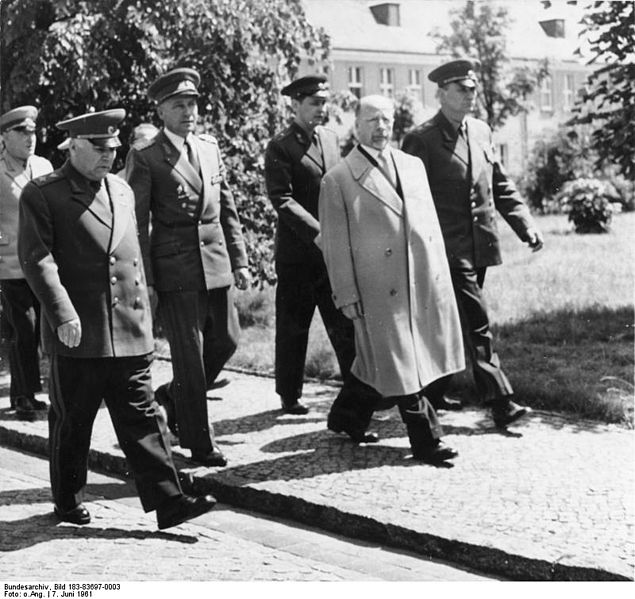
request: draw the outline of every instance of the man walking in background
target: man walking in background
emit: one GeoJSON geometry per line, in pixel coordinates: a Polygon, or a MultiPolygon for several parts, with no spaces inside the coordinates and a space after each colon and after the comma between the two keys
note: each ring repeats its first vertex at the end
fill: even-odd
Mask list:
{"type": "Polygon", "coordinates": [[[156,390],[157,399],[166,409],[170,429],[179,439],[180,446],[191,450],[192,460],[205,466],[224,466],[227,462],[216,441],[208,416],[206,392],[236,349],[240,332],[233,288],[246,289],[250,280],[246,250],[240,223],[217,141],[213,136],[196,134],[200,77],[197,71],[187,68],[179,68],[162,75],[149,88],[148,97],[157,103],[157,113],[163,124],[161,131],[143,147],[131,149],[127,157],[126,168],[127,178],[135,194],[141,249],[152,296],[157,291],[161,318],[170,347],[174,380],[156,390]]]}
{"type": "Polygon", "coordinates": [[[35,393],[41,391],[39,359],[39,305],[25,278],[19,263],[17,251],[19,200],[22,190],[29,181],[39,176],[52,172],[53,168],[49,160],[35,155],[36,143],[36,122],[38,111],[34,106],[23,106],[13,109],[0,116],[0,134],[2,138],[0,150],[0,272],[3,318],[9,339],[10,405],[15,409],[18,418],[29,420],[35,418],[37,411],[46,409],[47,404],[35,398],[35,393]]]}
{"type": "Polygon", "coordinates": [[[152,319],[136,227],[134,197],[127,183],[110,172],[119,142],[117,127],[126,115],[122,108],[82,115],[56,124],[69,133],[69,159],[60,169],[26,184],[21,196],[18,252],[23,272],[42,306],[44,347],[50,355],[49,393],[51,404],[49,414],[50,474],[56,516],[63,521],[81,525],[90,523],[90,514],[82,502],[93,423],[103,399],[107,405],[119,443],[132,470],[144,511],[155,511],[159,529],[171,527],[209,511],[216,503],[212,496],[193,497],[183,494],[172,459],[165,425],[152,392],[150,369],[153,355],[152,319]]]}
{"type": "MultiPolygon", "coordinates": [[[[330,94],[326,77],[318,74],[298,78],[285,87],[281,93],[292,98],[294,113],[293,122],[286,129],[271,140],[265,153],[265,176],[268,195],[278,216],[275,253],[277,281],[276,296],[275,379],[284,412],[292,414],[305,414],[309,411],[301,402],[304,372],[310,326],[316,307],[319,309],[325,328],[335,352],[343,379],[347,376],[355,355],[352,323],[338,311],[333,303],[332,293],[320,247],[320,224],[318,218],[318,203],[320,183],[325,172],[340,161],[340,149],[336,133],[322,125],[327,115],[326,104],[330,94]]],[[[357,440],[374,440],[361,435],[357,440]]]]}
{"type": "Polygon", "coordinates": [[[336,306],[354,323],[356,355],[352,368],[329,413],[328,425],[332,430],[366,428],[376,407],[371,395],[378,393],[384,397],[383,404],[397,405],[406,427],[414,459],[434,465],[456,457],[458,453],[440,442],[442,431],[434,409],[426,397],[428,385],[443,376],[462,370],[465,366],[458,311],[451,290],[451,281],[442,238],[424,168],[418,160],[390,147],[394,117],[394,103],[384,96],[368,96],[361,99],[356,119],[358,144],[342,162],[327,172],[323,179],[319,205],[323,250],[336,306]]]}
{"type": "MultiPolygon", "coordinates": [[[[513,402],[513,389],[501,367],[495,350],[482,288],[487,267],[502,263],[495,210],[499,212],[518,236],[536,252],[542,248],[543,240],[525,204],[495,155],[490,128],[486,123],[468,116],[474,109],[477,91],[476,71],[481,67],[477,61],[455,60],[438,67],[429,74],[429,79],[438,84],[437,94],[441,107],[437,115],[404,136],[402,150],[420,158],[425,166],[444,239],[455,293],[461,316],[462,325],[480,400],[490,406],[495,425],[505,427],[528,413],[530,409],[513,402]]],[[[431,388],[430,401],[438,408],[457,408],[445,395],[451,377],[446,377],[431,388]]]]}

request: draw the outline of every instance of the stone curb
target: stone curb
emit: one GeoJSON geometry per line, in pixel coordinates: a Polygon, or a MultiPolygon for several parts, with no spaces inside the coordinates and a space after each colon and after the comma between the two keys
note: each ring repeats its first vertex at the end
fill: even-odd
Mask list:
{"type": "MultiPolygon", "coordinates": [[[[514,580],[535,581],[631,581],[634,579],[606,570],[560,564],[513,554],[491,547],[477,545],[410,530],[402,526],[388,525],[371,518],[325,506],[296,497],[232,483],[230,477],[220,481],[210,474],[191,473],[192,483],[197,491],[211,492],[223,503],[269,515],[280,516],[327,531],[404,550],[412,551],[424,557],[449,561],[484,573],[488,573],[514,580]]],[[[27,434],[0,425],[0,443],[46,457],[48,453],[48,440],[41,435],[27,434]]],[[[118,475],[129,476],[125,458],[91,448],[89,459],[89,467],[118,475]]],[[[175,462],[178,468],[187,467],[187,463],[175,455],[175,462]]]]}

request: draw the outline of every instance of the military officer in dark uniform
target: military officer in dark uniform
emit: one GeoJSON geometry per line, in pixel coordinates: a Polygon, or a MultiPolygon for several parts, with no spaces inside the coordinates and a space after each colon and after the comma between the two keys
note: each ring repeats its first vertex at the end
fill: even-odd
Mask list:
{"type": "MultiPolygon", "coordinates": [[[[426,168],[433,197],[442,230],[455,293],[460,312],[465,340],[471,359],[476,386],[481,400],[490,406],[496,426],[505,427],[528,413],[529,409],[513,402],[513,389],[501,367],[495,351],[482,289],[487,267],[501,264],[501,257],[495,210],[499,212],[518,236],[535,251],[542,249],[543,239],[512,181],[507,176],[494,151],[491,130],[485,122],[468,116],[474,108],[477,91],[477,70],[481,67],[477,61],[461,59],[443,64],[429,74],[429,79],[438,84],[437,96],[440,102],[440,111],[430,120],[415,128],[404,137],[402,149],[422,160],[426,168]]],[[[446,377],[435,384],[431,399],[436,408],[456,408],[445,395],[450,380],[446,377]]]]}
{"type": "Polygon", "coordinates": [[[53,168],[48,160],[34,154],[36,146],[36,122],[38,111],[34,106],[22,106],[13,109],[0,116],[0,275],[3,313],[2,318],[9,339],[10,395],[10,404],[20,419],[30,420],[36,416],[37,411],[48,408],[46,403],[35,398],[35,393],[41,391],[39,359],[39,305],[22,272],[17,255],[18,216],[19,198],[22,190],[29,180],[51,172],[53,168]]]}
{"type": "Polygon", "coordinates": [[[69,133],[69,159],[60,169],[27,183],[21,195],[18,252],[24,275],[42,305],[44,347],[50,355],[49,414],[50,474],[56,515],[63,521],[86,525],[91,517],[82,500],[93,421],[103,399],[108,407],[119,442],[133,473],[144,511],[155,511],[160,530],[208,512],[216,504],[212,496],[193,497],[183,494],[171,456],[165,424],[152,392],[150,369],[153,349],[151,314],[137,232],[132,190],[121,178],[109,173],[119,143],[117,126],[125,116],[123,108],[81,115],[56,125],[69,133]]]}
{"type": "Polygon", "coordinates": [[[293,414],[306,414],[309,410],[299,401],[301,397],[309,331],[314,312],[318,308],[336,355],[343,378],[348,375],[354,356],[354,335],[352,323],[335,308],[326,269],[320,248],[320,225],[318,221],[318,200],[321,180],[325,172],[340,160],[339,142],[336,133],[322,125],[327,115],[326,103],[329,97],[329,85],[323,75],[309,75],[295,80],[282,89],[282,94],[291,97],[295,114],[292,124],[270,141],[265,153],[265,177],[268,196],[278,216],[275,253],[277,279],[275,359],[276,392],[280,395],[283,411],[293,414]]]}
{"type": "Polygon", "coordinates": [[[164,125],[161,131],[143,147],[131,149],[126,160],[127,179],[135,193],[141,248],[151,293],[156,289],[162,322],[170,345],[173,370],[173,381],[157,389],[157,400],[166,408],[169,426],[178,437],[180,446],[191,450],[192,460],[206,466],[225,466],[226,458],[218,447],[208,417],[206,392],[235,350],[240,332],[233,288],[246,289],[249,284],[248,261],[240,223],[218,144],[213,136],[195,134],[198,114],[197,100],[200,77],[196,70],[181,67],[162,75],[149,88],[148,97],[157,103],[157,112],[164,125]]]}

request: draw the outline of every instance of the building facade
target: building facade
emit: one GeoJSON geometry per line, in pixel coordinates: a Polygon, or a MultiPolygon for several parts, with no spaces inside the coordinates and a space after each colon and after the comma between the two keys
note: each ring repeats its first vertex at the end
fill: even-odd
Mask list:
{"type": "MultiPolygon", "coordinates": [[[[403,0],[396,2],[357,0],[303,0],[308,19],[315,26],[322,27],[331,37],[331,63],[328,70],[332,89],[336,92],[346,90],[358,96],[378,93],[393,97],[408,91],[421,105],[416,115],[417,124],[437,112],[436,86],[426,78],[432,69],[451,57],[437,53],[438,39],[434,36],[449,33],[451,13],[465,5],[465,0],[403,0]]],[[[581,9],[576,2],[551,1],[548,8],[539,0],[498,0],[495,5],[507,8],[511,21],[506,39],[511,66],[536,66],[547,58],[549,66],[549,75],[529,99],[530,111],[508,119],[503,127],[495,133],[495,140],[504,163],[513,175],[521,175],[535,141],[555,131],[559,125],[569,119],[576,96],[591,68],[575,53],[580,44],[579,36],[581,9]]],[[[303,72],[313,72],[316,68],[304,65],[303,72]]]]}

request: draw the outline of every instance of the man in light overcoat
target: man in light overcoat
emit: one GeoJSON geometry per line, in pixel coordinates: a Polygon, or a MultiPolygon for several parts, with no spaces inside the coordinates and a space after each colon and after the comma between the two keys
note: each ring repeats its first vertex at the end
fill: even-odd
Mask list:
{"type": "Polygon", "coordinates": [[[13,109],[0,116],[0,237],[0,272],[3,318],[9,340],[10,394],[10,404],[20,419],[34,419],[38,411],[48,406],[34,395],[41,390],[39,358],[39,304],[24,277],[17,254],[19,199],[22,190],[30,180],[53,171],[53,167],[48,160],[35,154],[36,142],[36,122],[38,111],[34,106],[22,106],[13,109]]]}
{"type": "Polygon", "coordinates": [[[361,99],[356,121],[359,143],[342,162],[325,174],[320,195],[321,241],[336,306],[354,322],[356,354],[351,371],[329,414],[329,428],[336,429],[351,420],[367,425],[375,406],[367,392],[373,390],[397,404],[407,429],[414,458],[425,462],[436,463],[455,457],[458,453],[440,442],[442,431],[433,408],[426,397],[425,388],[441,377],[462,370],[464,363],[459,317],[453,294],[443,241],[424,169],[419,161],[390,147],[394,110],[392,101],[382,96],[369,96],[361,99]]]}

